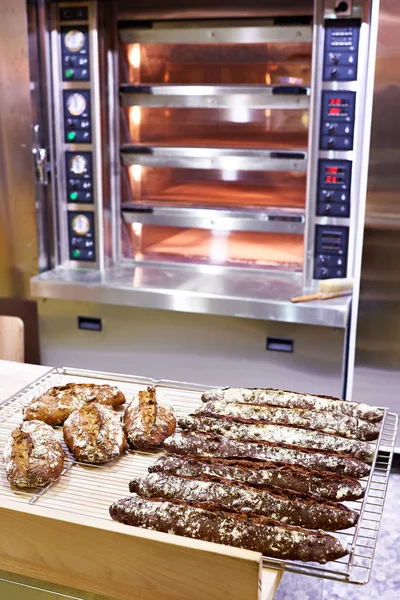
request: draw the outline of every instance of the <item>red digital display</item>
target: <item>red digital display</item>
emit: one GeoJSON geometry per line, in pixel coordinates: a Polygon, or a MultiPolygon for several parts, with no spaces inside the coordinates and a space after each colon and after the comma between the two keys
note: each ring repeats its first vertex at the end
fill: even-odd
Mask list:
{"type": "Polygon", "coordinates": [[[337,105],[337,106],[341,105],[342,101],[340,98],[331,98],[329,102],[330,105],[337,105]]]}
{"type": "Polygon", "coordinates": [[[339,169],[337,168],[339,167],[328,167],[326,170],[327,173],[336,174],[337,174],[339,169]]]}
{"type": "Polygon", "coordinates": [[[341,109],[340,108],[332,107],[329,110],[329,115],[339,115],[341,113],[341,109]]]}

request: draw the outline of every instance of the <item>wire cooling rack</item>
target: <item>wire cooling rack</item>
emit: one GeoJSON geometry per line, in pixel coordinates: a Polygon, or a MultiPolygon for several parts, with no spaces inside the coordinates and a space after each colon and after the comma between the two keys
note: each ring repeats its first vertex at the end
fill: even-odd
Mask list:
{"type": "MultiPolygon", "coordinates": [[[[10,488],[5,476],[4,465],[0,463],[0,497],[19,502],[37,505],[70,513],[95,517],[109,520],[109,507],[112,502],[129,494],[128,485],[130,480],[146,474],[149,466],[155,462],[162,451],[128,453],[116,461],[102,465],[88,465],[77,463],[69,453],[62,439],[62,428],[55,428],[67,456],[63,473],[59,480],[41,489],[21,490],[10,488]]],[[[376,451],[369,478],[361,481],[366,489],[364,498],[356,502],[349,502],[345,504],[361,513],[356,527],[333,534],[348,544],[350,551],[348,556],[325,565],[267,558],[263,560],[264,566],[282,569],[306,575],[360,584],[366,584],[370,577],[388,483],[397,431],[398,416],[382,408],[383,416],[379,438],[376,443],[376,451]]],[[[2,452],[6,439],[13,429],[21,423],[23,408],[35,397],[53,386],[73,382],[79,383],[90,382],[107,383],[118,386],[129,402],[139,391],[150,385],[157,387],[157,393],[173,406],[178,418],[190,413],[199,406],[201,394],[208,387],[176,382],[158,381],[147,378],[62,368],[52,370],[10,398],[0,404],[0,462],[3,463],[2,452]]]]}

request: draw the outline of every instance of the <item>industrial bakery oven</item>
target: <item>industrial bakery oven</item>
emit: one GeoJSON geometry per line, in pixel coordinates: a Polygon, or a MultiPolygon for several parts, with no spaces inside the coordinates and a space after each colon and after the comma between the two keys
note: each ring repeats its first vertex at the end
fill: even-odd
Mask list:
{"type": "Polygon", "coordinates": [[[353,269],[362,155],[363,117],[368,51],[367,6],[348,3],[303,1],[291,4],[250,2],[244,10],[224,1],[201,11],[195,4],[165,8],[161,2],[53,3],[50,12],[50,51],[54,136],[54,206],[56,213],[58,263],[74,268],[100,269],[112,262],[190,264],[302,272],[307,285],[321,278],[346,277],[353,269]],[[324,27],[312,29],[321,19],[324,27]]]}
{"type": "MultiPolygon", "coordinates": [[[[39,212],[39,229],[47,240],[48,268],[32,282],[34,296],[240,316],[344,328],[348,326],[349,299],[315,311],[312,318],[289,306],[291,296],[316,287],[319,279],[352,277],[357,266],[358,241],[363,228],[369,122],[365,123],[365,111],[370,101],[374,36],[371,24],[372,7],[369,1],[303,0],[231,2],[163,2],[156,0],[117,0],[113,2],[52,2],[31,8],[31,28],[39,34],[38,52],[42,59],[38,81],[46,86],[42,99],[49,141],[48,174],[38,132],[37,165],[38,178],[47,183],[47,196],[39,212]],[[280,313],[274,315],[266,304],[280,301],[280,313]]],[[[37,69],[37,57],[33,54],[33,70],[37,69]]],[[[340,363],[346,353],[341,346],[340,363]]]]}

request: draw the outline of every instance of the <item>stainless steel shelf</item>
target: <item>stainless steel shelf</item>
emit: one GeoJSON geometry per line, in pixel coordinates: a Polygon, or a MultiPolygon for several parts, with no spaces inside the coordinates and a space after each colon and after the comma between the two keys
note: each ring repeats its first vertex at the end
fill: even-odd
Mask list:
{"type": "Polygon", "coordinates": [[[121,104],[126,107],[132,106],[186,108],[221,108],[225,109],[236,108],[240,102],[240,107],[256,109],[282,109],[286,110],[297,109],[308,110],[310,105],[310,88],[306,87],[247,85],[239,86],[213,85],[120,85],[121,104]]]}
{"type": "Polygon", "coordinates": [[[200,21],[152,22],[149,27],[121,27],[119,31],[120,41],[125,44],[135,43],[152,44],[192,44],[233,43],[238,44],[242,43],[253,44],[257,43],[298,42],[312,42],[312,25],[275,25],[273,19],[258,19],[253,21],[239,20],[235,24],[231,21],[200,21]]]}
{"type": "Polygon", "coordinates": [[[83,269],[74,270],[60,267],[37,276],[31,279],[31,296],[38,298],[48,298],[170,310],[174,311],[220,315],[342,328],[347,327],[351,304],[351,297],[342,297],[329,300],[294,304],[290,302],[291,297],[303,295],[302,274],[287,272],[246,271],[236,268],[228,269],[223,267],[190,265],[186,267],[164,265],[157,266],[120,265],[100,271],[91,271],[83,269]]]}
{"type": "Polygon", "coordinates": [[[307,167],[307,153],[303,150],[245,149],[205,148],[191,147],[151,146],[134,146],[130,145],[121,147],[121,156],[122,164],[126,166],[138,165],[152,167],[160,167],[206,169],[254,171],[290,171],[305,172],[307,167]]]}
{"type": "Polygon", "coordinates": [[[131,205],[122,207],[122,215],[125,223],[137,223],[178,227],[190,227],[204,229],[216,229],[228,231],[251,231],[296,234],[302,234],[304,230],[305,216],[294,211],[292,213],[288,210],[284,212],[275,210],[267,211],[220,210],[214,209],[155,206],[138,206],[131,205]]]}

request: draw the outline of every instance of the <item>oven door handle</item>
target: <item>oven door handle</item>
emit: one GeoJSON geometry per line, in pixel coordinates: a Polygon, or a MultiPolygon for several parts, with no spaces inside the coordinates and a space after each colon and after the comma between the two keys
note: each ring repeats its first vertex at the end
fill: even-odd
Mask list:
{"type": "Polygon", "coordinates": [[[34,161],[35,177],[35,183],[42,185],[48,185],[48,169],[47,154],[47,150],[41,146],[40,141],[40,128],[38,124],[33,126],[33,135],[34,137],[32,151],[34,161]]]}

